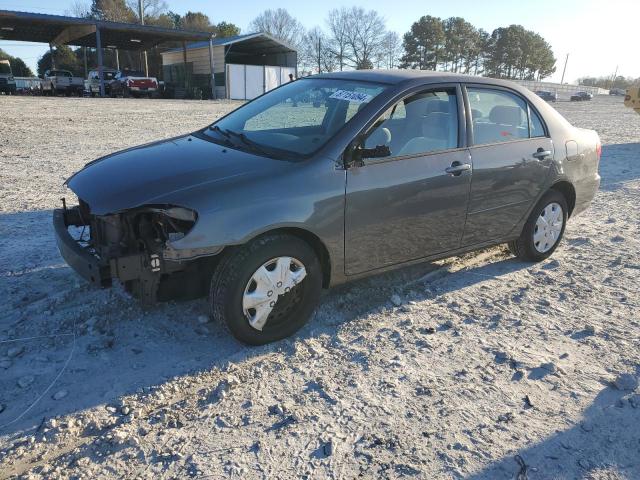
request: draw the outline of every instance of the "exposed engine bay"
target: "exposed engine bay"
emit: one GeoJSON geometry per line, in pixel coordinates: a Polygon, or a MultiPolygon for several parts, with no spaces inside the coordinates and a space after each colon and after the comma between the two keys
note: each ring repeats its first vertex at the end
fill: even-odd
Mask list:
{"type": "Polygon", "coordinates": [[[118,213],[98,216],[91,213],[90,206],[79,198],[78,205],[68,208],[63,198],[63,208],[54,212],[54,222],[59,233],[58,240],[64,257],[73,267],[79,267],[79,273],[91,282],[101,287],[111,286],[112,278],[120,279],[127,291],[146,304],[164,300],[199,297],[206,294],[207,281],[213,268],[207,268],[216,261],[209,256],[193,260],[174,260],[165,258],[170,242],[180,240],[192,229],[197,220],[197,213],[187,208],[164,205],[152,205],[135,208],[118,213]]]}

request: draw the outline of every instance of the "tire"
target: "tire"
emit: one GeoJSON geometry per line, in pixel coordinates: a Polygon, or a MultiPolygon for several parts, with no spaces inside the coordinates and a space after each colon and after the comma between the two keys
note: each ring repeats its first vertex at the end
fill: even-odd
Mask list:
{"type": "Polygon", "coordinates": [[[511,252],[521,260],[531,262],[539,262],[551,256],[562,240],[568,216],[568,207],[565,197],[558,191],[552,189],[545,193],[532,211],[527,221],[519,238],[509,243],[509,248],[511,252]],[[560,227],[555,220],[550,227],[537,226],[538,220],[546,217],[553,218],[554,212],[557,212],[557,208],[561,209],[560,215],[557,220],[563,219],[560,227]],[[548,236],[538,236],[538,241],[533,237],[539,232],[544,232],[546,228],[548,236]]]}
{"type": "Polygon", "coordinates": [[[213,273],[210,287],[209,302],[212,316],[215,320],[222,321],[235,338],[248,345],[262,345],[288,337],[300,329],[312,315],[319,301],[322,285],[322,273],[320,263],[312,247],[299,238],[284,234],[267,234],[225,254],[213,273]],[[250,316],[258,317],[258,310],[249,308],[246,312],[243,302],[251,293],[252,287],[256,293],[259,285],[253,280],[261,267],[270,268],[269,262],[280,262],[283,256],[292,261],[289,266],[293,275],[300,272],[300,265],[304,267],[306,275],[286,293],[272,295],[263,288],[263,294],[275,299],[275,305],[269,314],[261,331],[250,324],[250,316]]]}

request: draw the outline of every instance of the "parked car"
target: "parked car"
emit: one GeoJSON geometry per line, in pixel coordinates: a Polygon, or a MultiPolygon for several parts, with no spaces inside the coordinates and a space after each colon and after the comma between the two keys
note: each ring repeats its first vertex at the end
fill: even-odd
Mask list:
{"type": "Polygon", "coordinates": [[[573,101],[590,101],[593,97],[594,96],[590,93],[585,91],[582,91],[578,92],[574,93],[576,94],[571,95],[570,100],[573,101]]]}
{"type": "Polygon", "coordinates": [[[609,95],[616,96],[625,96],[626,92],[624,89],[617,88],[613,88],[609,90],[609,95]]]}
{"type": "Polygon", "coordinates": [[[158,90],[158,82],[156,78],[152,77],[147,77],[142,71],[128,70],[121,70],[116,73],[113,79],[110,83],[110,94],[112,97],[119,96],[127,97],[132,96],[136,97],[145,96],[152,98],[158,90]]]}
{"type": "Polygon", "coordinates": [[[63,94],[67,96],[76,95],[81,96],[84,88],[84,79],[81,77],[74,77],[70,71],[64,70],[47,70],[41,83],[42,93],[46,95],[50,95],[63,94]]]}
{"type": "MultiPolygon", "coordinates": [[[[94,97],[100,95],[100,78],[99,73],[97,69],[92,70],[88,73],[87,84],[87,89],[90,96],[94,97]]],[[[114,79],[117,72],[117,70],[109,68],[103,68],[103,80],[105,91],[105,95],[110,96],[110,91],[111,83],[114,79]]]]}
{"type": "Polygon", "coordinates": [[[92,284],[105,287],[118,278],[129,292],[146,302],[208,294],[213,318],[224,322],[237,338],[249,344],[263,344],[291,335],[307,322],[317,305],[323,288],[409,264],[446,257],[504,242],[523,261],[543,261],[558,248],[568,218],[585,211],[599,187],[600,141],[597,132],[574,127],[544,101],[526,89],[508,81],[434,72],[361,70],[318,75],[287,83],[244,105],[205,128],[186,135],[114,153],[87,164],[66,182],[79,204],[54,210],[53,219],[58,246],[67,263],[92,284]],[[327,99],[323,105],[314,108],[315,92],[327,99]]]}
{"type": "Polygon", "coordinates": [[[0,91],[6,94],[11,95],[16,93],[16,84],[11,67],[9,60],[0,60],[0,91]]]}
{"type": "Polygon", "coordinates": [[[41,79],[37,77],[15,77],[16,87],[16,92],[23,95],[39,95],[41,92],[41,79]]]}
{"type": "Polygon", "coordinates": [[[556,92],[540,90],[535,92],[539,97],[546,101],[552,102],[556,102],[557,100],[557,94],[556,92]]]}

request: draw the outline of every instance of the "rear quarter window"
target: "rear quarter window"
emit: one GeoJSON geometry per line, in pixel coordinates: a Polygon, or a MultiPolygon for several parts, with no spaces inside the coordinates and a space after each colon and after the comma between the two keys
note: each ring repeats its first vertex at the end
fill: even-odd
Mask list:
{"type": "Polygon", "coordinates": [[[530,113],[531,129],[531,137],[533,138],[538,137],[542,137],[546,136],[544,125],[539,115],[531,108],[529,108],[530,113]]]}

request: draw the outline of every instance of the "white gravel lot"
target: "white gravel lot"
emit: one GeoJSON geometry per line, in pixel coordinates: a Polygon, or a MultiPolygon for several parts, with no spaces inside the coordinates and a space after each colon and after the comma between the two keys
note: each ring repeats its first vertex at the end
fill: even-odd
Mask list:
{"type": "Polygon", "coordinates": [[[314,319],[294,338],[260,348],[243,347],[219,325],[208,321],[206,301],[161,304],[145,312],[119,288],[99,292],[85,285],[59,257],[52,234],[51,209],[59,205],[63,180],[93,158],[129,146],[192,131],[235,107],[236,103],[118,99],[0,97],[0,478],[309,478],[600,479],[640,479],[640,467],[640,195],[640,116],[624,108],[620,98],[597,98],[587,103],[558,103],[555,107],[577,126],[598,130],[604,145],[601,167],[602,187],[590,209],[570,222],[562,245],[548,261],[533,265],[514,260],[500,247],[361,281],[327,292],[314,319]]]}

